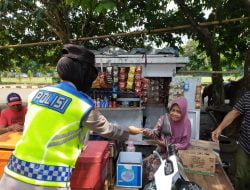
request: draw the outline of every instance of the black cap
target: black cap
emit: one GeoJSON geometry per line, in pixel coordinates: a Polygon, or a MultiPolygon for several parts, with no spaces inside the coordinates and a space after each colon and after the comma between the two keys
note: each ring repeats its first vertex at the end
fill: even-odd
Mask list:
{"type": "Polygon", "coordinates": [[[91,51],[87,49],[83,46],[72,44],[65,44],[62,50],[63,56],[63,57],[67,57],[72,59],[75,60],[76,60],[82,64],[86,64],[86,63],[90,66],[94,66],[95,64],[95,55],[91,51]]]}
{"type": "Polygon", "coordinates": [[[8,93],[7,100],[7,105],[10,106],[21,104],[22,104],[22,100],[19,94],[15,93],[10,93],[9,95],[8,93]]]}
{"type": "Polygon", "coordinates": [[[98,74],[98,71],[95,66],[95,57],[94,53],[93,53],[84,47],[82,46],[71,44],[65,44],[62,50],[63,55],[62,56],[57,65],[57,71],[61,79],[64,80],[72,82],[76,87],[79,90],[84,92],[88,92],[90,90],[92,83],[96,78],[98,74]]]}

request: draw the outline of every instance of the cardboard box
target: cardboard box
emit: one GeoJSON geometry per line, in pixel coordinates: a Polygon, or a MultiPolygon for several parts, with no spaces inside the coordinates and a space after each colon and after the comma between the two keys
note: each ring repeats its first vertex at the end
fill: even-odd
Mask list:
{"type": "Polygon", "coordinates": [[[191,143],[192,146],[191,149],[202,150],[208,151],[212,151],[214,150],[219,151],[219,143],[213,142],[213,141],[197,140],[191,139],[190,143],[191,143]]]}
{"type": "Polygon", "coordinates": [[[201,174],[208,175],[214,175],[215,171],[216,156],[215,155],[212,151],[208,151],[200,149],[191,149],[189,150],[179,150],[178,153],[183,165],[185,171],[191,173],[201,174]]]}
{"type": "Polygon", "coordinates": [[[134,187],[138,188],[142,187],[142,153],[140,152],[120,152],[119,157],[117,161],[117,168],[116,185],[122,187],[134,187]]]}

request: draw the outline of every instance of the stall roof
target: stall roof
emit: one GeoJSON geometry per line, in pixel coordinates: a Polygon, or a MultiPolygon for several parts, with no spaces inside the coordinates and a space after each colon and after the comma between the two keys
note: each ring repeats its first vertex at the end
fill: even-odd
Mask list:
{"type": "Polygon", "coordinates": [[[142,55],[136,54],[138,55],[115,55],[117,56],[111,55],[96,55],[96,63],[98,64],[102,63],[103,64],[108,64],[112,63],[117,64],[152,64],[156,63],[161,64],[178,64],[178,66],[184,65],[189,62],[189,58],[187,57],[177,57],[169,56],[161,54],[157,55],[148,55],[146,54],[142,55]]]}
{"type": "Polygon", "coordinates": [[[98,50],[94,50],[91,52],[95,53],[96,57],[96,63],[99,64],[179,64],[175,66],[179,67],[183,67],[186,63],[190,62],[188,57],[179,57],[179,53],[177,49],[171,47],[167,47],[160,49],[152,49],[148,50],[144,48],[134,48],[129,52],[123,49],[118,47],[108,46],[109,47],[102,48],[98,50]]]}

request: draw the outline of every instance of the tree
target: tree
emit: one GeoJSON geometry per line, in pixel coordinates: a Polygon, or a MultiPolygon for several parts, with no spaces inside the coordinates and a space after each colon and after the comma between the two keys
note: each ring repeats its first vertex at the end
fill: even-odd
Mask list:
{"type": "MultiPolygon", "coordinates": [[[[244,87],[243,92],[247,90],[250,90],[250,42],[249,38],[250,40],[250,35],[248,34],[247,38],[247,42],[246,44],[247,48],[245,50],[245,57],[244,74],[244,79],[245,77],[244,83],[245,89],[244,87]]],[[[242,5],[246,5],[245,6],[247,13],[248,17],[250,17],[250,1],[248,0],[241,0],[242,5]]]]}
{"type": "MultiPolygon", "coordinates": [[[[54,38],[53,32],[47,27],[46,23],[42,22],[37,15],[39,15],[39,10],[35,8],[35,2],[28,0],[18,0],[10,1],[0,1],[0,23],[1,21],[0,30],[0,40],[1,44],[13,44],[24,43],[43,40],[48,40],[54,38]]],[[[13,67],[14,64],[21,67],[26,60],[32,60],[42,65],[43,63],[49,60],[52,64],[55,60],[55,55],[49,56],[47,55],[50,50],[56,47],[47,46],[49,47],[36,47],[28,49],[7,49],[1,50],[0,57],[0,68],[1,70],[13,67]]]]}
{"type": "Polygon", "coordinates": [[[198,49],[199,43],[198,41],[190,40],[181,48],[183,49],[182,56],[189,57],[190,61],[186,64],[185,69],[189,71],[194,70],[203,70],[203,71],[207,70],[207,71],[211,70],[211,63],[207,55],[206,56],[206,52],[200,49],[198,49]]]}
{"type": "MultiPolygon", "coordinates": [[[[243,22],[237,25],[226,25],[222,27],[200,27],[199,23],[205,20],[222,20],[234,17],[244,16],[247,10],[240,4],[231,0],[227,1],[191,1],[175,0],[179,7],[179,13],[183,13],[188,22],[192,25],[192,30],[186,34],[199,41],[199,45],[198,47],[206,51],[211,60],[212,68],[215,71],[221,71],[222,67],[221,58],[225,56],[231,65],[236,63],[239,64],[243,63],[242,55],[246,46],[247,36],[249,35],[249,31],[245,32],[247,27],[249,29],[249,22],[243,22]],[[212,11],[207,18],[202,13],[202,9],[208,9],[212,11]]],[[[214,85],[213,92],[213,97],[216,105],[221,105],[224,101],[223,94],[222,81],[222,75],[217,74],[213,74],[212,79],[214,85]]]]}
{"type": "MultiPolygon", "coordinates": [[[[48,1],[28,0],[20,0],[8,1],[0,1],[0,20],[1,24],[0,37],[1,44],[15,44],[31,42],[55,40],[61,40],[63,44],[70,42],[70,39],[76,39],[85,36],[95,36],[115,33],[120,32],[127,32],[134,28],[142,27],[145,25],[146,15],[150,13],[153,7],[156,11],[154,12],[166,12],[165,8],[166,0],[162,1],[160,5],[154,1],[121,1],[97,0],[75,1],[81,3],[81,7],[75,4],[66,4],[64,0],[52,0],[48,1]]],[[[42,65],[48,63],[55,65],[57,59],[54,55],[50,56],[51,51],[59,55],[59,50],[61,45],[52,45],[50,46],[36,47],[28,49],[25,48],[2,50],[4,56],[0,56],[1,70],[8,68],[13,67],[13,62],[11,58],[14,58],[19,66],[23,64],[25,57],[29,60],[35,61],[42,65]]],[[[144,47],[147,38],[143,35],[139,37],[112,38],[108,39],[79,42],[89,48],[94,49],[102,48],[109,45],[114,45],[128,50],[137,47],[144,47]]],[[[165,40],[172,41],[173,36],[169,34],[165,40]]]]}
{"type": "Polygon", "coordinates": [[[30,81],[31,81],[33,75],[31,70],[28,70],[27,74],[30,81]]]}
{"type": "MultiPolygon", "coordinates": [[[[80,44],[84,44],[87,48],[96,49],[110,45],[114,45],[129,50],[135,47],[145,47],[147,43],[151,44],[154,43],[159,46],[165,43],[170,46],[175,47],[182,46],[181,35],[187,35],[191,38],[199,42],[197,48],[200,52],[205,51],[211,62],[212,69],[220,72],[222,68],[221,57],[225,56],[229,63],[241,63],[244,59],[243,53],[247,48],[247,43],[249,35],[249,22],[243,21],[232,25],[224,26],[201,27],[199,23],[207,21],[221,20],[238,17],[242,17],[247,15],[249,9],[243,3],[249,4],[248,0],[241,0],[241,3],[231,0],[225,1],[221,0],[213,1],[209,1],[175,0],[179,9],[170,9],[169,4],[170,0],[117,0],[53,0],[22,0],[8,1],[0,2],[1,11],[0,16],[1,27],[0,34],[0,40],[2,44],[13,44],[29,42],[55,40],[61,40],[63,44],[70,42],[70,39],[77,39],[81,37],[105,35],[122,32],[128,32],[136,28],[149,30],[173,26],[191,24],[193,28],[186,30],[176,31],[175,35],[172,33],[162,33],[136,36],[101,39],[102,40],[79,41],[80,44]],[[207,18],[203,10],[204,10],[211,10],[207,18]]],[[[51,52],[59,54],[59,46],[53,45],[48,47],[40,47],[32,48],[30,53],[25,49],[16,49],[4,50],[4,56],[0,56],[0,60],[6,66],[10,67],[15,62],[21,65],[25,56],[29,59],[39,62],[39,64],[55,64],[56,57],[51,52]]],[[[215,74],[213,77],[213,83],[215,84],[214,95],[217,104],[221,104],[224,100],[221,96],[223,90],[222,85],[222,75],[215,74]]]]}

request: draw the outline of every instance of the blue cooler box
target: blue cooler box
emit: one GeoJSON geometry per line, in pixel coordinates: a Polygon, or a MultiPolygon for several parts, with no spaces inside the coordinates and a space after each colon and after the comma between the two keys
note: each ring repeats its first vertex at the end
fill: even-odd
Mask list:
{"type": "Polygon", "coordinates": [[[142,153],[140,152],[120,152],[117,162],[117,171],[116,184],[117,186],[126,187],[142,187],[142,153]]]}

